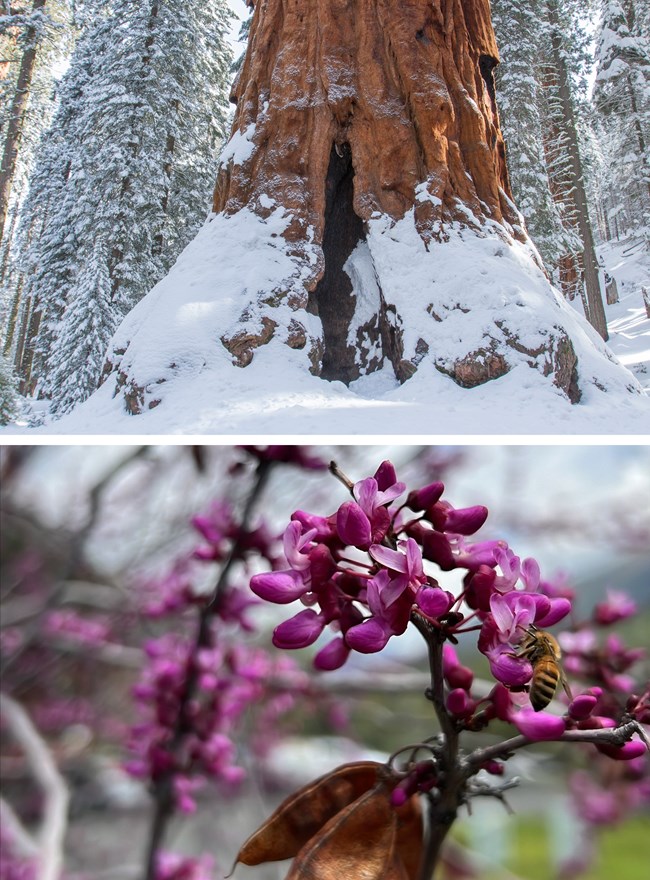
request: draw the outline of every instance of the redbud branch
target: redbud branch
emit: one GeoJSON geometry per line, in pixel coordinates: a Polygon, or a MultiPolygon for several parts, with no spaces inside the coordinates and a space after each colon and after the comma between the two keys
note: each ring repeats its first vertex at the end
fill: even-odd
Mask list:
{"type": "MultiPolygon", "coordinates": [[[[268,480],[275,461],[262,459],[258,463],[255,482],[245,504],[237,537],[221,569],[210,600],[200,611],[196,639],[187,659],[185,683],[180,697],[177,717],[173,735],[167,751],[172,755],[178,752],[186,736],[191,730],[192,722],[186,718],[186,708],[194,697],[198,682],[198,669],[195,658],[201,649],[209,646],[211,637],[210,624],[225,591],[232,566],[241,556],[251,514],[268,480]]],[[[157,853],[164,838],[167,824],[174,810],[173,784],[175,773],[173,768],[154,781],[152,794],[155,806],[146,853],[146,880],[155,880],[157,853]]]]}
{"type": "MultiPolygon", "coordinates": [[[[598,745],[610,745],[619,747],[631,739],[634,734],[639,732],[638,721],[629,721],[616,728],[565,731],[562,735],[551,741],[562,742],[587,743],[598,745]]],[[[515,751],[521,748],[539,743],[539,741],[529,739],[521,734],[504,741],[472,752],[465,761],[465,777],[469,778],[487,761],[498,758],[508,757],[515,751]]]]}
{"type": "Polygon", "coordinates": [[[440,759],[441,778],[439,784],[440,795],[436,800],[430,799],[430,813],[427,833],[420,867],[418,880],[430,880],[437,865],[442,844],[456,817],[465,778],[460,771],[458,760],[459,733],[455,723],[447,711],[444,697],[443,652],[444,635],[419,614],[415,613],[410,618],[427,643],[431,681],[427,696],[433,705],[442,733],[442,747],[440,759]]]}

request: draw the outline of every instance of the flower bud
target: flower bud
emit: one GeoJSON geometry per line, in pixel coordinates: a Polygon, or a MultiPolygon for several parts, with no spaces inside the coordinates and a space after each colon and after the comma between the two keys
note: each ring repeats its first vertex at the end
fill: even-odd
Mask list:
{"type": "Polygon", "coordinates": [[[389,461],[387,460],[381,463],[374,475],[374,479],[376,480],[378,490],[381,492],[385,491],[394,485],[397,481],[397,477],[394,465],[389,461]]]}
{"type": "Polygon", "coordinates": [[[441,532],[432,530],[426,530],[421,539],[422,555],[425,559],[435,562],[443,571],[449,571],[455,568],[456,564],[449,540],[441,532]]]}
{"type": "Polygon", "coordinates": [[[315,642],[320,635],[325,625],[324,619],[311,608],[300,612],[293,617],[285,621],[275,628],[272,639],[274,646],[283,649],[295,649],[307,647],[315,642]]]}
{"type": "Polygon", "coordinates": [[[488,515],[488,508],[479,505],[464,509],[451,509],[447,511],[444,527],[444,531],[464,535],[471,535],[478,531],[485,522],[488,515]]]}
{"type": "Polygon", "coordinates": [[[340,668],[345,662],[350,652],[350,648],[345,643],[342,637],[337,637],[330,642],[318,652],[314,660],[314,667],[323,671],[329,671],[340,668]]]}
{"type": "Polygon", "coordinates": [[[444,491],[444,484],[438,481],[428,485],[420,489],[411,491],[408,496],[406,504],[408,508],[414,511],[418,511],[425,510],[437,503],[444,491]]]}
{"type": "Polygon", "coordinates": [[[446,705],[449,712],[454,715],[459,716],[463,716],[467,714],[472,707],[472,703],[469,698],[466,691],[460,687],[451,691],[447,696],[446,705]]]}
{"type": "Polygon", "coordinates": [[[355,501],[343,502],[337,513],[336,524],[338,533],[342,541],[347,545],[355,546],[365,550],[369,547],[372,541],[371,525],[365,513],[355,501]]]}
{"type": "Polygon", "coordinates": [[[250,580],[250,586],[254,593],[265,600],[280,604],[288,604],[303,595],[307,590],[300,572],[293,570],[256,574],[250,580]]]}
{"type": "Polygon", "coordinates": [[[504,764],[498,761],[494,760],[489,760],[484,763],[480,768],[491,774],[499,776],[504,774],[505,769],[504,764]]]}
{"type": "Polygon", "coordinates": [[[455,688],[461,688],[466,691],[469,691],[473,682],[474,675],[471,669],[460,664],[449,670],[446,676],[447,681],[450,687],[455,688]]]}
{"type": "Polygon", "coordinates": [[[643,742],[636,740],[632,740],[619,747],[611,745],[597,744],[597,749],[602,753],[616,760],[632,760],[638,758],[647,753],[647,747],[643,742]]]}
{"type": "Polygon", "coordinates": [[[589,717],[593,711],[598,701],[595,696],[587,694],[581,694],[574,699],[570,704],[568,708],[568,714],[574,721],[582,721],[589,717]]]}
{"type": "Polygon", "coordinates": [[[454,600],[452,595],[438,587],[421,586],[418,590],[415,601],[423,614],[432,619],[437,618],[446,613],[454,600]]]}

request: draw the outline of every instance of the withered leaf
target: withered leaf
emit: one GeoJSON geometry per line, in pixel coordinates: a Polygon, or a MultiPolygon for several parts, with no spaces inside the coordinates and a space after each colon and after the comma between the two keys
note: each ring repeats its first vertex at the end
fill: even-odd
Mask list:
{"type": "Polygon", "coordinates": [[[266,862],[294,858],[304,845],[334,816],[377,784],[380,771],[385,772],[384,765],[375,762],[365,761],[344,765],[312,782],[287,798],[255,833],[249,837],[241,848],[236,861],[252,866],[266,862]]]}
{"type": "Polygon", "coordinates": [[[396,810],[397,816],[396,851],[405,869],[405,876],[410,880],[417,880],[423,847],[423,827],[422,804],[419,796],[413,796],[404,804],[396,810]]]}
{"type": "Polygon", "coordinates": [[[330,819],[322,828],[301,850],[295,859],[286,880],[387,880],[402,880],[405,876],[401,871],[400,861],[395,851],[395,840],[397,825],[397,814],[390,804],[389,795],[384,787],[379,786],[362,795],[330,819]]]}

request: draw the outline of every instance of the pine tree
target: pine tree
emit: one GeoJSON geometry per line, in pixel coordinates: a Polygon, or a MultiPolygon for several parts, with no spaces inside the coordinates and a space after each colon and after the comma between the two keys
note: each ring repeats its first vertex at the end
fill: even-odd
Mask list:
{"type": "Polygon", "coordinates": [[[581,116],[575,81],[582,68],[586,40],[583,35],[582,20],[586,8],[582,0],[567,0],[561,5],[555,0],[543,0],[542,5],[544,43],[541,68],[544,104],[543,113],[545,135],[544,146],[551,190],[556,201],[562,204],[567,223],[579,237],[580,251],[575,257],[575,275],[583,280],[578,285],[584,293],[583,301],[586,318],[606,341],[608,335],[593,232],[586,192],[586,165],[580,137],[581,116]]]}
{"type": "Polygon", "coordinates": [[[10,363],[7,358],[0,354],[0,425],[5,425],[12,421],[16,416],[18,412],[18,405],[17,382],[13,374],[10,363]]]}
{"type": "Polygon", "coordinates": [[[553,198],[543,144],[546,125],[543,112],[544,100],[541,73],[541,60],[544,48],[544,33],[540,2],[536,0],[523,4],[517,0],[492,0],[492,14],[501,60],[496,72],[500,117],[506,143],[509,174],[516,203],[523,215],[529,232],[550,271],[554,273],[567,253],[579,250],[579,241],[568,220],[564,205],[553,198]]]}
{"type": "Polygon", "coordinates": [[[10,191],[5,204],[7,215],[0,244],[0,320],[3,330],[3,353],[9,357],[21,343],[17,331],[24,318],[23,279],[18,264],[18,234],[21,209],[28,190],[28,179],[39,140],[51,121],[54,110],[55,73],[69,55],[74,38],[73,11],[79,4],[69,0],[49,0],[35,14],[29,4],[11,4],[6,0],[0,7],[6,14],[0,17],[0,140],[8,160],[3,181],[10,191]],[[12,125],[16,120],[18,81],[20,73],[26,66],[25,52],[30,47],[34,50],[32,71],[28,87],[22,91],[19,130],[10,136],[12,125]]]}
{"type": "Polygon", "coordinates": [[[52,410],[60,414],[93,391],[99,379],[97,364],[104,355],[105,343],[123,316],[163,276],[205,217],[220,141],[225,133],[227,84],[231,58],[225,41],[230,15],[225,0],[194,0],[182,4],[169,0],[156,0],[135,4],[127,0],[108,0],[104,14],[93,16],[78,44],[62,86],[59,111],[40,153],[37,177],[42,180],[52,173],[59,183],[35,192],[23,228],[32,230],[38,215],[45,217],[40,234],[32,234],[25,260],[33,309],[43,313],[38,325],[36,370],[39,392],[56,399],[52,410]],[[92,337],[101,348],[92,355],[93,369],[82,367],[89,356],[83,321],[79,320],[71,298],[83,291],[104,291],[104,276],[93,285],[88,275],[89,264],[108,276],[108,306],[96,314],[106,325],[92,337]],[[76,332],[79,355],[73,355],[76,332]],[[82,380],[71,375],[81,368],[82,380]]]}
{"type": "Polygon", "coordinates": [[[111,287],[105,242],[98,238],[86,263],[68,294],[68,301],[61,317],[59,331],[56,335],[56,357],[51,379],[58,392],[52,403],[52,414],[61,415],[69,411],[81,400],[85,399],[88,388],[95,388],[99,383],[105,352],[110,340],[113,310],[111,299],[111,287]]]}
{"type": "Polygon", "coordinates": [[[650,227],[650,41],[641,31],[641,19],[637,16],[636,5],[632,0],[604,0],[596,53],[597,73],[593,95],[594,105],[599,115],[599,133],[603,141],[602,156],[604,185],[601,195],[607,237],[617,236],[628,228],[638,231],[650,227]]]}

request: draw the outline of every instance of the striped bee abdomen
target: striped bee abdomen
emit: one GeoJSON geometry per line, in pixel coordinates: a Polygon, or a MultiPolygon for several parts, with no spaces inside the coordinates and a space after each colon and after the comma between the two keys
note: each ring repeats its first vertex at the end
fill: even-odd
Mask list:
{"type": "Polygon", "coordinates": [[[530,699],[532,707],[535,711],[539,711],[545,708],[551,701],[555,693],[560,676],[560,670],[557,662],[553,659],[542,659],[534,666],[534,672],[530,687],[530,699]]]}

